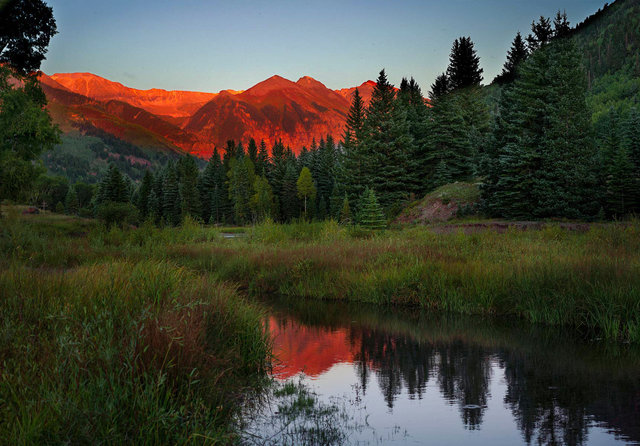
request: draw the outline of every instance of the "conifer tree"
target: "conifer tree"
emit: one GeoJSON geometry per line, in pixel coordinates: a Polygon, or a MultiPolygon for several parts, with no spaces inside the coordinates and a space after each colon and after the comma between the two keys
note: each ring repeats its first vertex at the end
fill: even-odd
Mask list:
{"type": "Polygon", "coordinates": [[[624,125],[623,140],[623,145],[627,152],[630,160],[633,165],[633,171],[632,175],[633,181],[633,186],[635,191],[634,198],[635,206],[632,211],[640,215],[640,114],[636,108],[632,108],[624,125]]]}
{"type": "Polygon", "coordinates": [[[411,172],[408,168],[408,159],[415,151],[413,138],[410,133],[406,110],[396,105],[394,88],[388,81],[384,70],[382,70],[373,91],[364,126],[365,137],[361,143],[363,156],[367,158],[362,174],[362,185],[376,185],[380,199],[380,204],[385,208],[389,209],[393,206],[399,206],[408,196],[411,186],[411,172]]]}
{"type": "Polygon", "coordinates": [[[254,167],[248,156],[241,156],[240,158],[236,158],[231,161],[229,173],[227,173],[229,180],[229,198],[233,204],[234,214],[236,223],[241,224],[248,222],[250,215],[250,200],[253,193],[253,186],[255,179],[254,167]]]}
{"type": "Polygon", "coordinates": [[[254,138],[250,138],[247,149],[247,155],[253,164],[256,165],[258,158],[258,148],[256,142],[254,138]]]}
{"type": "Polygon", "coordinates": [[[79,204],[78,197],[76,191],[74,187],[69,187],[67,194],[65,198],[65,212],[69,215],[77,215],[79,208],[79,204]]]}
{"type": "Polygon", "coordinates": [[[261,140],[256,163],[255,168],[256,173],[260,175],[266,175],[268,171],[269,167],[269,157],[265,140],[261,140]]]}
{"type": "Polygon", "coordinates": [[[594,214],[595,177],[588,167],[593,164],[594,153],[590,138],[590,117],[586,104],[586,77],[581,65],[581,56],[572,40],[562,39],[536,50],[522,65],[519,77],[504,92],[501,100],[500,115],[495,133],[496,145],[491,151],[483,192],[488,210],[493,215],[511,218],[534,218],[557,217],[578,218],[594,214]]]}
{"type": "Polygon", "coordinates": [[[449,66],[447,70],[447,76],[452,91],[473,86],[479,86],[482,80],[483,69],[479,67],[479,58],[470,37],[460,37],[454,41],[451,52],[449,66]]]}
{"type": "Polygon", "coordinates": [[[354,92],[351,106],[347,119],[343,136],[342,147],[340,155],[340,167],[337,172],[337,179],[344,187],[346,192],[355,203],[364,190],[363,176],[366,169],[365,165],[370,161],[363,152],[361,143],[364,138],[364,124],[366,111],[363,101],[357,88],[354,92]]]}
{"type": "Polygon", "coordinates": [[[533,21],[531,25],[532,33],[528,35],[527,40],[529,53],[531,53],[540,48],[549,42],[553,36],[550,19],[540,16],[538,22],[533,21]]]}
{"type": "Polygon", "coordinates": [[[516,76],[518,67],[528,56],[528,51],[524,40],[518,31],[507,54],[507,59],[504,64],[502,72],[494,80],[495,83],[502,84],[512,82],[516,76]]]}
{"type": "Polygon", "coordinates": [[[282,181],[280,210],[282,220],[286,222],[298,217],[300,213],[300,205],[297,194],[297,183],[298,175],[294,162],[285,162],[285,174],[282,181]]]}
{"type": "Polygon", "coordinates": [[[442,75],[437,76],[434,82],[431,86],[431,89],[429,93],[429,98],[434,102],[451,91],[450,81],[445,72],[441,74],[442,75]]]}
{"type": "Polygon", "coordinates": [[[191,155],[187,155],[178,161],[180,195],[182,200],[181,204],[182,214],[184,216],[188,215],[196,217],[201,215],[201,207],[198,186],[199,171],[196,163],[194,159],[191,155]]]}
{"type": "Polygon", "coordinates": [[[182,210],[179,186],[178,175],[176,168],[173,163],[169,163],[166,169],[163,186],[163,217],[167,225],[176,226],[180,224],[182,215],[182,210]]]}
{"type": "Polygon", "coordinates": [[[152,219],[155,224],[159,224],[162,218],[162,212],[161,207],[162,209],[161,203],[156,192],[155,188],[150,191],[147,204],[148,210],[148,217],[152,219]]]}
{"type": "Polygon", "coordinates": [[[556,38],[563,38],[569,36],[571,32],[571,27],[565,10],[561,13],[562,12],[558,11],[554,19],[554,29],[553,36],[556,38]]]}
{"type": "Polygon", "coordinates": [[[385,217],[381,207],[378,202],[373,189],[367,188],[364,193],[360,201],[361,203],[358,215],[358,224],[367,229],[385,229],[387,225],[385,217]]]}
{"type": "Polygon", "coordinates": [[[154,181],[152,173],[148,170],[146,170],[141,183],[138,193],[137,207],[138,207],[140,214],[141,220],[145,220],[149,216],[150,212],[149,201],[149,197],[153,189],[154,181]]]}

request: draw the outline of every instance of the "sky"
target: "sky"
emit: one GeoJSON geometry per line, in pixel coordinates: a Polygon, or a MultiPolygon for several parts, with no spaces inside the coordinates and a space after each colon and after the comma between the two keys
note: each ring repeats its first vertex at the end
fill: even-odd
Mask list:
{"type": "Polygon", "coordinates": [[[294,81],[307,74],[333,89],[356,86],[369,79],[374,80],[384,67],[391,82],[397,85],[403,77],[414,77],[425,92],[438,74],[446,70],[452,42],[459,36],[470,36],[475,45],[487,84],[499,73],[516,31],[529,34],[531,21],[541,15],[553,16],[557,10],[565,10],[574,25],[601,7],[606,0],[326,0],[319,1],[295,0],[248,1],[244,0],[46,0],[53,9],[59,32],[52,40],[42,70],[48,74],[63,72],[90,72],[137,89],[156,88],[213,92],[225,89],[243,90],[275,74],[294,81]]]}

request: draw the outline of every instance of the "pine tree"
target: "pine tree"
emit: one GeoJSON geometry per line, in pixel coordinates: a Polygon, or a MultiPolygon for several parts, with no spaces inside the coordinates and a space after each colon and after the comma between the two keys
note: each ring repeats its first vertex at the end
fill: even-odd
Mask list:
{"type": "Polygon", "coordinates": [[[230,165],[230,169],[227,175],[229,179],[229,198],[233,204],[235,220],[237,224],[242,224],[248,222],[250,215],[250,200],[253,193],[253,186],[255,179],[254,165],[246,155],[241,157],[233,159],[230,165]]]}
{"type": "Polygon", "coordinates": [[[586,77],[581,66],[581,57],[573,41],[562,39],[536,50],[522,65],[519,77],[503,92],[500,108],[500,114],[495,133],[495,147],[491,149],[483,192],[489,214],[510,218],[536,218],[557,217],[578,218],[594,214],[595,179],[589,167],[594,161],[593,147],[590,140],[590,117],[586,103],[586,77]]]}
{"type": "Polygon", "coordinates": [[[301,171],[301,172],[296,184],[297,188],[297,197],[303,199],[304,203],[304,213],[305,219],[307,216],[307,199],[313,200],[316,196],[316,190],[310,170],[305,166],[301,171]]]}
{"type": "Polygon", "coordinates": [[[163,202],[162,206],[164,219],[167,224],[175,227],[181,223],[182,211],[180,192],[179,187],[178,174],[173,163],[169,163],[166,169],[163,186],[163,202]]]}
{"type": "Polygon", "coordinates": [[[483,69],[479,67],[479,60],[470,37],[460,37],[454,41],[451,52],[449,66],[447,70],[447,77],[452,91],[473,86],[479,86],[482,80],[483,69]]]}
{"type": "Polygon", "coordinates": [[[512,82],[515,78],[517,74],[517,70],[519,66],[528,56],[528,51],[524,40],[519,32],[518,32],[512,43],[512,45],[507,54],[507,59],[503,67],[502,73],[497,76],[494,80],[494,83],[503,84],[512,82]]]}
{"type": "Polygon", "coordinates": [[[364,193],[360,201],[361,203],[358,218],[358,224],[367,229],[385,229],[387,225],[385,217],[381,207],[378,202],[373,189],[367,188],[364,193]]]}
{"type": "Polygon", "coordinates": [[[440,74],[442,75],[437,76],[434,82],[431,86],[431,89],[429,93],[429,97],[431,101],[436,102],[440,98],[447,94],[451,91],[451,87],[449,79],[445,73],[440,74]]]}
{"type": "Polygon", "coordinates": [[[254,138],[250,138],[247,149],[247,155],[253,164],[256,165],[258,158],[258,148],[256,142],[254,138]]]}
{"type": "Polygon", "coordinates": [[[364,125],[366,110],[358,89],[354,91],[352,102],[345,126],[339,163],[340,165],[336,173],[337,181],[344,186],[345,190],[354,202],[358,199],[364,189],[363,178],[364,172],[367,170],[365,166],[369,161],[362,149],[361,143],[364,138],[364,125]]]}
{"type": "Polygon", "coordinates": [[[181,200],[182,216],[190,215],[188,216],[196,217],[201,215],[201,206],[198,188],[198,183],[199,171],[196,163],[194,159],[190,154],[178,160],[179,184],[181,200]]]}
{"type": "Polygon", "coordinates": [[[554,20],[554,32],[553,34],[555,38],[563,38],[569,36],[571,32],[571,27],[565,10],[562,13],[558,11],[554,20]]]}
{"type": "Polygon", "coordinates": [[[634,200],[635,205],[632,210],[635,214],[640,214],[640,114],[636,108],[632,108],[624,125],[623,140],[623,145],[627,152],[630,160],[633,166],[633,171],[632,176],[634,192],[634,200]]]}
{"type": "Polygon", "coordinates": [[[550,19],[542,16],[541,15],[537,23],[534,21],[531,25],[532,34],[529,34],[527,38],[528,48],[529,52],[532,53],[536,50],[540,48],[549,42],[553,36],[550,19]]]}
{"type": "Polygon", "coordinates": [[[125,203],[129,201],[129,193],[127,185],[124,178],[119,170],[115,165],[111,164],[101,187],[101,202],[112,202],[125,203]]]}
{"type": "Polygon", "coordinates": [[[137,207],[138,207],[140,214],[141,220],[145,221],[151,212],[149,204],[149,197],[153,189],[154,181],[152,173],[148,170],[146,170],[141,183],[138,193],[137,207]]]}
{"type": "Polygon", "coordinates": [[[67,194],[65,198],[65,212],[70,215],[77,215],[79,208],[78,196],[74,187],[69,187],[67,194]]]}
{"type": "Polygon", "coordinates": [[[222,164],[218,150],[214,147],[214,151],[207,164],[198,183],[198,189],[201,206],[201,215],[200,215],[204,222],[209,222],[211,218],[212,193],[216,185],[217,178],[219,177],[219,172],[222,168],[222,164]]]}
{"type": "Polygon", "coordinates": [[[267,150],[267,146],[264,140],[261,140],[256,163],[255,168],[256,173],[260,175],[266,175],[268,171],[269,167],[269,155],[267,150]]]}
{"type": "Polygon", "coordinates": [[[290,161],[285,164],[285,174],[282,181],[282,184],[280,200],[280,209],[282,221],[289,221],[300,216],[300,205],[297,194],[297,182],[298,176],[296,167],[294,162],[290,161]]]}
{"type": "Polygon", "coordinates": [[[147,204],[148,210],[148,216],[152,219],[155,224],[159,224],[162,218],[161,202],[159,199],[155,189],[152,189],[149,195],[147,204]]]}
{"type": "Polygon", "coordinates": [[[373,91],[364,126],[365,137],[361,143],[362,154],[366,160],[360,181],[362,185],[376,185],[382,206],[388,209],[399,206],[407,198],[411,189],[411,172],[408,168],[409,158],[415,151],[414,142],[409,130],[406,110],[396,105],[394,88],[387,80],[384,70],[382,70],[373,91]]]}

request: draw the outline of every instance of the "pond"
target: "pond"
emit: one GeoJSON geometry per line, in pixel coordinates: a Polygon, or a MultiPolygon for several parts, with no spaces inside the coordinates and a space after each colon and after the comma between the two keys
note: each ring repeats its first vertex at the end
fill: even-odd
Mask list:
{"type": "MultiPolygon", "coordinates": [[[[413,309],[385,309],[360,305],[282,299],[266,302],[270,314],[265,323],[273,336],[276,361],[273,372],[276,382],[302,383],[322,407],[335,409],[324,423],[325,428],[342,429],[340,435],[313,443],[379,444],[490,445],[544,444],[583,445],[640,444],[640,352],[633,347],[583,339],[560,329],[536,326],[519,321],[492,320],[487,318],[429,314],[413,309]]],[[[283,404],[271,400],[259,410],[263,424],[251,420],[246,428],[254,444],[296,444],[302,440],[281,436],[287,422],[275,423],[267,416],[283,417],[283,404]]]]}

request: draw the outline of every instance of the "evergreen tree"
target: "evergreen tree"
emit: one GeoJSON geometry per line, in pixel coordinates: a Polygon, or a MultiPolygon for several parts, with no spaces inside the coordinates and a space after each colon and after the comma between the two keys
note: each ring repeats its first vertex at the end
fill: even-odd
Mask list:
{"type": "Polygon", "coordinates": [[[435,103],[438,99],[447,94],[451,91],[451,87],[449,79],[445,73],[440,74],[442,75],[437,76],[434,82],[431,86],[431,89],[429,93],[429,98],[435,103]]]}
{"type": "MultiPolygon", "coordinates": [[[[212,194],[219,176],[219,172],[222,168],[222,164],[218,150],[214,147],[214,151],[205,168],[198,184],[198,188],[201,206],[201,217],[204,222],[209,222],[211,219],[212,194]]],[[[218,222],[215,218],[213,222],[218,222]]]]}
{"type": "Polygon", "coordinates": [[[227,173],[229,180],[229,198],[233,204],[235,220],[237,224],[247,223],[250,216],[250,200],[253,193],[253,186],[255,179],[254,165],[246,155],[231,161],[229,173],[227,173]]]}
{"type": "Polygon", "coordinates": [[[624,126],[623,145],[633,166],[633,171],[632,175],[633,183],[633,187],[635,191],[633,200],[635,204],[633,210],[636,214],[640,214],[640,114],[636,108],[632,108],[629,114],[624,126]]]}
{"type": "Polygon", "coordinates": [[[451,52],[449,66],[447,70],[447,75],[451,89],[452,90],[462,89],[473,86],[479,86],[482,80],[483,69],[479,67],[479,60],[470,37],[460,37],[454,41],[451,52]]]}
{"type": "Polygon", "coordinates": [[[512,43],[512,45],[507,54],[507,59],[503,67],[502,73],[497,76],[494,80],[495,83],[502,84],[512,82],[516,76],[518,67],[528,56],[528,51],[524,40],[519,32],[518,32],[512,43]]]}
{"type": "Polygon", "coordinates": [[[555,38],[563,38],[569,36],[571,32],[571,27],[565,10],[562,13],[558,11],[554,20],[554,34],[553,34],[555,38]]]}
{"type": "Polygon", "coordinates": [[[74,187],[69,187],[68,192],[65,199],[65,212],[70,215],[77,215],[79,208],[79,204],[78,197],[76,191],[74,187]]]}
{"type": "Polygon", "coordinates": [[[181,204],[182,214],[184,216],[188,215],[194,217],[200,216],[201,212],[200,195],[199,197],[198,184],[199,170],[195,161],[191,155],[187,155],[178,161],[178,171],[180,176],[179,181],[180,195],[182,200],[181,204]]]}
{"type": "Polygon", "coordinates": [[[267,146],[264,140],[261,140],[256,163],[255,168],[256,173],[260,175],[266,175],[268,171],[269,167],[269,155],[267,150],[267,146]]]}
{"type": "Polygon", "coordinates": [[[182,211],[180,192],[179,186],[178,175],[176,168],[173,163],[169,163],[166,168],[163,185],[162,212],[165,223],[172,226],[176,226],[181,223],[182,211]]]}
{"type": "Polygon", "coordinates": [[[145,170],[145,173],[143,177],[142,182],[139,189],[138,195],[137,206],[140,213],[141,220],[145,220],[151,212],[149,204],[149,197],[153,190],[154,181],[153,176],[149,170],[145,170]]]}
{"type": "Polygon", "coordinates": [[[256,165],[258,158],[258,148],[256,142],[254,138],[250,138],[247,149],[247,155],[253,164],[256,165]]]}
{"type": "Polygon", "coordinates": [[[360,201],[361,203],[358,218],[358,224],[367,229],[385,229],[387,225],[385,217],[381,207],[378,202],[373,189],[367,188],[364,193],[360,201]]]}
{"type": "Polygon", "coordinates": [[[544,45],[550,41],[553,36],[550,19],[542,16],[541,15],[537,23],[534,21],[531,25],[532,34],[527,37],[528,49],[530,53],[531,53],[540,48],[544,45]]]}
{"type": "Polygon", "coordinates": [[[129,201],[129,193],[127,185],[124,178],[118,168],[113,164],[111,164],[104,179],[100,184],[98,196],[98,204],[109,202],[125,203],[129,201]]]}
{"type": "Polygon", "coordinates": [[[281,217],[283,221],[290,221],[293,219],[298,217],[300,213],[300,204],[297,195],[297,181],[298,177],[297,170],[293,162],[287,162],[285,166],[285,174],[282,181],[281,195],[280,197],[281,203],[280,207],[281,217]]]}
{"type": "Polygon", "coordinates": [[[503,92],[495,137],[495,146],[489,153],[491,160],[487,163],[486,176],[483,192],[488,211],[493,215],[511,218],[535,218],[558,217],[576,218],[596,214],[593,204],[595,179],[589,167],[594,162],[594,154],[590,139],[590,117],[586,104],[586,77],[581,65],[581,57],[573,41],[563,39],[541,48],[533,53],[522,65],[519,77],[503,92]]]}
{"type": "Polygon", "coordinates": [[[368,162],[366,155],[362,149],[361,143],[364,138],[364,126],[366,110],[358,89],[356,89],[353,95],[352,104],[347,119],[343,136],[342,146],[340,154],[340,166],[336,173],[338,182],[344,186],[346,192],[354,202],[358,199],[364,189],[363,180],[364,171],[368,171],[365,166],[368,162]]]}
{"type": "Polygon", "coordinates": [[[395,105],[395,92],[392,85],[388,81],[382,69],[373,92],[364,126],[365,137],[361,143],[362,149],[362,154],[367,160],[362,173],[361,184],[366,185],[376,185],[382,206],[389,209],[393,206],[399,206],[408,196],[411,186],[411,172],[408,166],[409,157],[415,152],[413,137],[410,135],[406,109],[395,105]]]}
{"type": "Polygon", "coordinates": [[[316,190],[310,170],[305,166],[301,171],[301,172],[296,184],[297,188],[297,197],[303,199],[304,203],[304,211],[305,219],[307,216],[307,200],[309,199],[313,200],[316,196],[316,190]]]}

